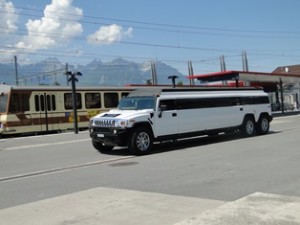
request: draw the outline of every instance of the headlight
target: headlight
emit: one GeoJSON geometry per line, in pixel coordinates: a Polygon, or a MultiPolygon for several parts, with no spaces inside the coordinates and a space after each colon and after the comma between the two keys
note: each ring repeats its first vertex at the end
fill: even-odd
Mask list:
{"type": "Polygon", "coordinates": [[[123,128],[127,126],[128,125],[128,121],[126,120],[116,120],[114,125],[115,127],[119,127],[123,128]]]}
{"type": "Polygon", "coordinates": [[[93,124],[93,120],[91,118],[89,121],[89,126],[92,126],[93,124]]]}

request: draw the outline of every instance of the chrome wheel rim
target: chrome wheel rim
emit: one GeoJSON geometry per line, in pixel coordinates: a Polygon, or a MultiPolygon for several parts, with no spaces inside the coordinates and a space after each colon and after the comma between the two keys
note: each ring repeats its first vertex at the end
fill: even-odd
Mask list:
{"type": "Polygon", "coordinates": [[[254,133],[254,124],[251,120],[247,121],[246,128],[247,135],[248,134],[250,135],[254,133]]]}
{"type": "Polygon", "coordinates": [[[267,131],[269,127],[269,123],[267,119],[265,117],[263,120],[262,118],[261,125],[261,130],[263,131],[267,131]]]}
{"type": "Polygon", "coordinates": [[[141,132],[137,137],[136,144],[137,144],[137,148],[142,151],[143,151],[147,150],[150,144],[150,139],[149,135],[145,132],[141,132]]]}

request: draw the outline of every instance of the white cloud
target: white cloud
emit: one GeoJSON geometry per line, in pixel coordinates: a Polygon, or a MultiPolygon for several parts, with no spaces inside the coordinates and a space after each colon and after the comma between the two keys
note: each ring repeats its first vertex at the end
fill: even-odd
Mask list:
{"type": "Polygon", "coordinates": [[[12,2],[4,0],[0,0],[0,12],[1,10],[0,22],[1,30],[5,33],[12,33],[16,31],[17,29],[17,25],[16,25],[18,18],[16,11],[12,2]]]}
{"type": "Polygon", "coordinates": [[[33,50],[44,49],[57,46],[62,44],[74,36],[81,34],[83,31],[82,25],[77,21],[82,17],[83,13],[81,9],[77,7],[72,6],[72,0],[52,0],[52,3],[46,6],[44,11],[44,15],[41,19],[33,20],[30,19],[26,24],[26,27],[28,32],[27,36],[23,37],[23,40],[14,45],[19,48],[28,48],[33,50]]]}
{"type": "Polygon", "coordinates": [[[108,45],[113,43],[118,42],[122,40],[122,38],[129,36],[129,38],[132,34],[133,30],[131,27],[126,30],[122,29],[124,28],[120,26],[115,24],[113,24],[109,26],[101,26],[98,31],[97,31],[93,34],[89,35],[88,38],[87,37],[89,43],[101,45],[108,45]]]}

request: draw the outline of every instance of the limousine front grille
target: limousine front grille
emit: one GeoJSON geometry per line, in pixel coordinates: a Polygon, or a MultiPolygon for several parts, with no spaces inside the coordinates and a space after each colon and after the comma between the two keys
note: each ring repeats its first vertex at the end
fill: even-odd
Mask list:
{"type": "Polygon", "coordinates": [[[101,127],[113,127],[115,125],[115,121],[113,120],[98,120],[94,121],[94,126],[101,127]]]}

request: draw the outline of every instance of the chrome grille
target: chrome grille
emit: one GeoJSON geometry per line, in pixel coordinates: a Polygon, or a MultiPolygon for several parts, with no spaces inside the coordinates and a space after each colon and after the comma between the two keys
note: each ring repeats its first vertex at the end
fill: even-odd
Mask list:
{"type": "Polygon", "coordinates": [[[100,127],[110,127],[114,126],[114,120],[95,120],[94,123],[95,126],[100,127]]]}

